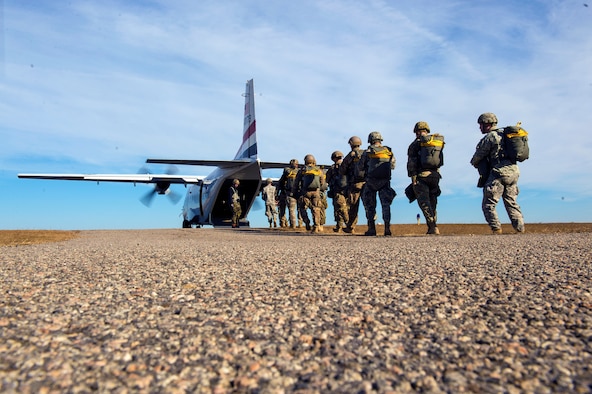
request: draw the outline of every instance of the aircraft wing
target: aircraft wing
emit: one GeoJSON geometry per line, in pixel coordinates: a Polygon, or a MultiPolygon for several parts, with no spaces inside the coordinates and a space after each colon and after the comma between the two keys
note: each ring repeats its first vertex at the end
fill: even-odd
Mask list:
{"type": "Polygon", "coordinates": [[[199,184],[206,176],[167,174],[18,174],[19,178],[54,180],[73,180],[84,181],[107,182],[120,182],[153,184],[163,182],[173,184],[199,184]]]}
{"type": "MultiPolygon", "coordinates": [[[[146,163],[157,164],[186,165],[205,166],[213,166],[221,168],[229,168],[238,167],[253,162],[251,159],[239,160],[194,160],[172,159],[147,159],[146,163]]],[[[281,169],[289,167],[289,163],[258,161],[261,169],[281,169]]]]}
{"type": "Polygon", "coordinates": [[[223,168],[228,168],[239,167],[250,163],[254,161],[248,159],[242,160],[195,160],[173,159],[147,159],[145,163],[158,164],[185,165],[202,166],[209,166],[223,168]]]}

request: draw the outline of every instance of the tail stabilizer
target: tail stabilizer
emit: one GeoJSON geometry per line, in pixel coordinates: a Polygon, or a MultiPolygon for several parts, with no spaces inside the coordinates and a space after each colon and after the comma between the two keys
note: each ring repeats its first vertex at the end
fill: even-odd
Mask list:
{"type": "Polygon", "coordinates": [[[242,143],[236,154],[234,159],[258,159],[256,132],[255,106],[254,97],[253,79],[247,81],[244,97],[245,97],[244,119],[243,138],[242,143]]]}

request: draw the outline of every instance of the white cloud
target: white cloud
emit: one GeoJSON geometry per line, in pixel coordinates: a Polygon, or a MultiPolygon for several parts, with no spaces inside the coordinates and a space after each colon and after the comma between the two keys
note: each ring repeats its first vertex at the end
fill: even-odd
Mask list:
{"type": "Polygon", "coordinates": [[[590,199],[592,186],[572,180],[585,177],[592,155],[592,146],[581,141],[592,118],[588,108],[592,99],[592,9],[575,2],[556,1],[498,2],[449,1],[302,1],[297,3],[248,1],[186,1],[130,3],[113,0],[106,2],[79,2],[28,8],[21,3],[5,4],[4,73],[2,84],[0,135],[3,139],[3,168],[22,170],[21,156],[66,158],[75,162],[101,167],[103,172],[116,172],[137,166],[138,160],[150,156],[173,158],[230,158],[236,152],[242,125],[242,93],[245,80],[255,78],[260,155],[263,159],[279,161],[313,152],[319,161],[327,161],[333,149],[346,150],[348,137],[356,133],[364,139],[369,131],[380,130],[398,158],[397,182],[406,183],[405,156],[414,122],[422,119],[447,136],[444,190],[448,193],[474,193],[475,171],[467,164],[480,137],[476,124],[478,114],[487,111],[496,112],[502,123],[511,124],[520,119],[531,134],[531,159],[523,165],[521,185],[532,188],[569,189],[590,199]]]}

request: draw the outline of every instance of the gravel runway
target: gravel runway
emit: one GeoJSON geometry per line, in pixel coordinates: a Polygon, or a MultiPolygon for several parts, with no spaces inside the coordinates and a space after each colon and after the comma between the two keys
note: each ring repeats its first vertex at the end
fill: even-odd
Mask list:
{"type": "Polygon", "coordinates": [[[79,237],[65,242],[1,248],[0,343],[0,392],[39,393],[62,392],[272,393],[301,392],[545,393],[549,392],[592,392],[592,233],[450,236],[369,237],[295,234],[245,229],[175,229],[167,230],[82,231],[79,237]]]}

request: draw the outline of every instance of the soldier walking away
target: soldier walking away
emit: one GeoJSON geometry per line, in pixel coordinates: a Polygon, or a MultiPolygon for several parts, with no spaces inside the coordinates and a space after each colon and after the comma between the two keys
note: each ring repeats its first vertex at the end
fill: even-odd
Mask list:
{"type": "Polygon", "coordinates": [[[286,218],[286,208],[288,211],[290,228],[295,228],[298,223],[297,203],[297,199],[293,194],[293,189],[296,177],[299,170],[298,160],[293,158],[290,162],[290,166],[285,168],[278,183],[279,193],[279,218],[281,227],[288,227],[288,221],[286,218]]]}
{"type": "Polygon", "coordinates": [[[229,199],[228,199],[230,207],[232,214],[231,218],[232,228],[239,228],[239,221],[242,214],[242,210],[240,201],[239,188],[240,183],[238,179],[234,179],[232,185],[229,189],[229,199]]]}
{"type": "Polygon", "coordinates": [[[299,211],[306,228],[314,233],[318,232],[322,232],[321,213],[322,202],[320,191],[326,189],[325,176],[321,168],[316,165],[316,160],[312,154],[307,154],[304,159],[304,167],[300,169],[296,177],[292,195],[298,196],[298,205],[299,211]],[[307,213],[307,209],[311,209],[313,225],[311,228],[310,220],[307,213]]]}
{"type": "MultiPolygon", "coordinates": [[[[443,155],[442,151],[444,143],[444,137],[438,134],[430,134],[430,128],[427,122],[421,121],[415,124],[413,131],[416,137],[414,141],[408,146],[408,154],[407,169],[418,204],[425,218],[428,229],[427,234],[440,235],[437,225],[437,199],[441,192],[439,185],[441,177],[439,169],[443,164],[443,155]]],[[[419,213],[417,219],[419,225],[419,213]]]]}
{"type": "Polygon", "coordinates": [[[484,135],[477,145],[476,150],[470,162],[476,168],[480,169],[480,175],[484,178],[482,208],[485,218],[493,233],[498,234],[502,233],[501,225],[496,210],[496,206],[500,198],[503,198],[504,205],[513,227],[518,232],[522,234],[525,230],[523,216],[516,199],[519,193],[518,182],[520,172],[517,164],[504,155],[503,142],[503,128],[498,128],[496,115],[492,113],[483,113],[478,118],[478,123],[481,131],[484,135]],[[489,171],[483,171],[487,167],[489,171]]]}
{"type": "Polygon", "coordinates": [[[354,233],[358,218],[358,214],[361,194],[365,183],[363,171],[360,160],[364,151],[361,147],[363,141],[357,136],[353,136],[348,140],[351,150],[344,158],[339,170],[341,174],[346,176],[347,186],[345,194],[348,212],[348,221],[344,230],[347,233],[354,233]]]}
{"type": "Polygon", "coordinates": [[[340,169],[343,159],[343,153],[339,151],[334,151],[331,156],[331,160],[335,163],[327,170],[326,177],[326,181],[329,188],[328,195],[332,199],[334,212],[334,216],[336,224],[333,230],[335,232],[340,232],[349,222],[348,209],[345,195],[347,187],[347,177],[341,174],[340,169]]]}
{"type": "Polygon", "coordinates": [[[266,209],[265,214],[268,219],[270,229],[271,227],[277,227],[277,216],[276,187],[274,186],[271,178],[267,178],[266,182],[266,186],[262,189],[262,198],[265,202],[266,209]]]}
{"type": "Polygon", "coordinates": [[[392,171],[395,167],[396,160],[390,147],[381,145],[383,140],[380,132],[374,131],[368,135],[368,142],[370,145],[364,152],[361,159],[364,175],[365,183],[362,193],[362,200],[365,208],[368,225],[368,229],[364,235],[368,236],[372,236],[376,235],[375,219],[376,215],[376,193],[378,193],[382,209],[382,216],[384,223],[384,236],[391,236],[390,224],[391,222],[391,215],[390,206],[396,195],[395,190],[391,188],[390,183],[391,175],[392,171]]]}

